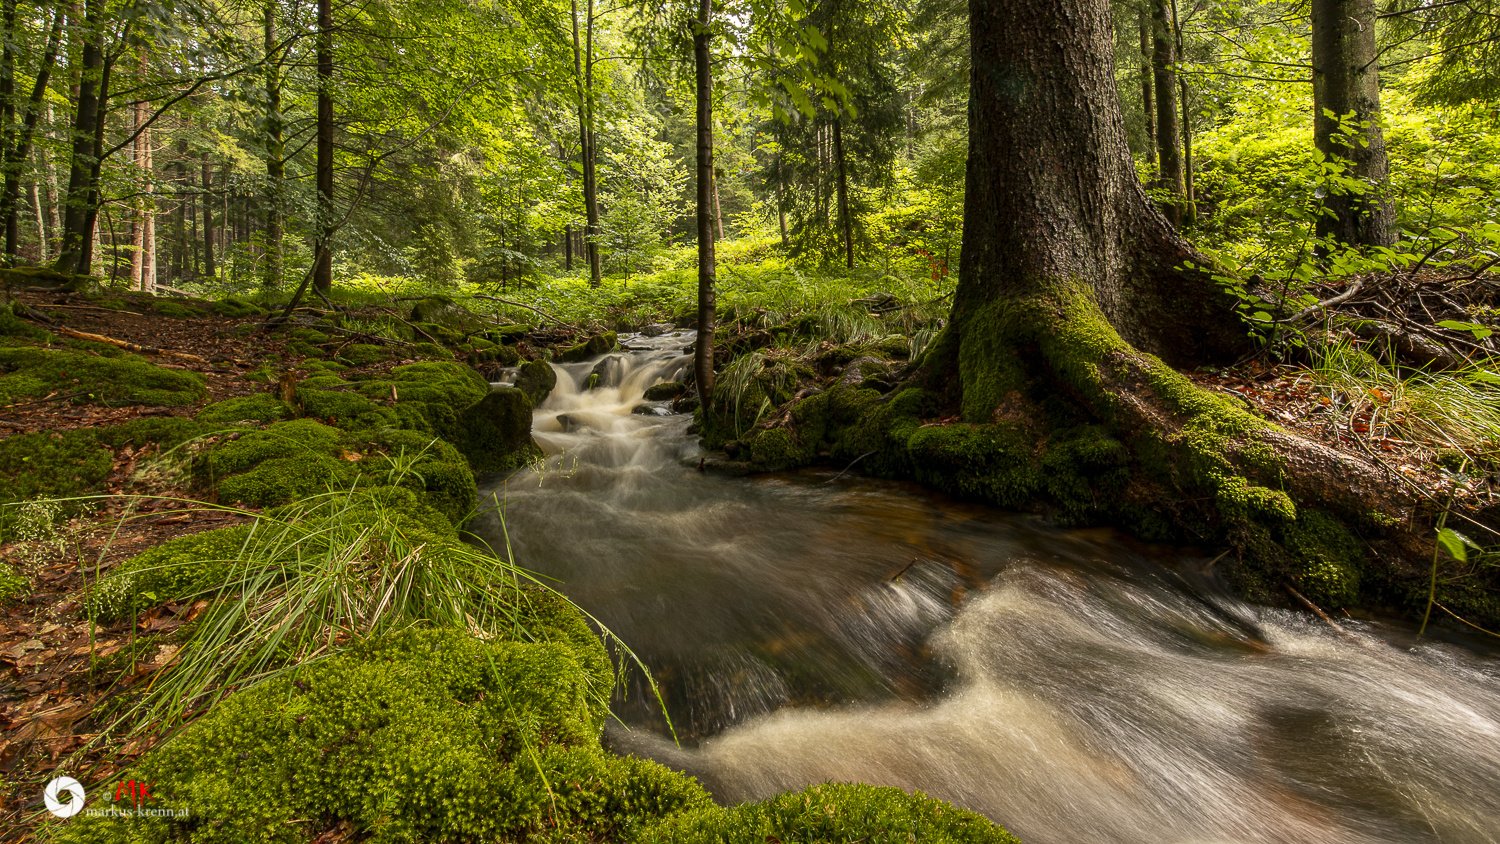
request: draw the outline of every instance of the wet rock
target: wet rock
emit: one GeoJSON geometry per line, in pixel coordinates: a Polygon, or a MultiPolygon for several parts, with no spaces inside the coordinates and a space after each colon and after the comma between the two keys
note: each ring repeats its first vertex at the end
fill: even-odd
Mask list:
{"type": "Polygon", "coordinates": [[[558,414],[555,418],[561,429],[565,433],[571,432],[575,430],[579,427],[579,423],[567,414],[558,414]]]}
{"type": "Polygon", "coordinates": [[[888,362],[873,356],[864,356],[854,360],[847,365],[839,376],[837,385],[845,387],[857,387],[868,378],[878,378],[887,374],[892,366],[888,362]]]}
{"type": "Polygon", "coordinates": [[[683,395],[673,401],[671,407],[674,413],[690,413],[696,410],[700,405],[700,399],[695,395],[683,395]]]}
{"type": "Polygon", "coordinates": [[[464,452],[476,474],[502,471],[515,468],[533,459],[540,451],[531,438],[532,404],[525,393],[515,388],[499,388],[492,391],[476,404],[464,411],[463,421],[466,437],[464,452]]]}
{"type": "Polygon", "coordinates": [[[621,355],[611,355],[601,360],[590,373],[588,384],[590,390],[601,387],[608,388],[616,388],[622,383],[625,370],[625,358],[621,355]]]}
{"type": "Polygon", "coordinates": [[[667,407],[660,405],[644,403],[632,408],[631,413],[635,415],[656,416],[667,416],[672,413],[667,407]]]}
{"type": "Polygon", "coordinates": [[[556,384],[556,372],[545,361],[530,361],[521,364],[514,386],[527,395],[534,407],[539,405],[544,401],[556,384]]]}
{"type": "Polygon", "coordinates": [[[581,362],[607,353],[615,346],[617,336],[613,331],[603,334],[594,336],[583,342],[567,348],[559,352],[556,359],[560,362],[581,362]]]}
{"type": "Polygon", "coordinates": [[[688,388],[682,382],[672,381],[662,383],[654,385],[646,389],[644,393],[644,398],[650,401],[659,401],[673,399],[683,395],[688,388]]]}
{"type": "Polygon", "coordinates": [[[664,323],[645,324],[641,329],[639,333],[646,337],[656,337],[675,330],[675,326],[671,323],[664,323]]]}

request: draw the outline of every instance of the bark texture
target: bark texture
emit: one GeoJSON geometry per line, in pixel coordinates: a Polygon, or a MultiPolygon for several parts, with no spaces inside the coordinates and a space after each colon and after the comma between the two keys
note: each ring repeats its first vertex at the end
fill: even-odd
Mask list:
{"type": "Polygon", "coordinates": [[[333,109],[331,91],[334,67],[332,43],[332,15],[331,0],[317,0],[317,17],[316,71],[318,80],[316,178],[318,201],[317,239],[314,270],[312,281],[314,290],[326,296],[332,286],[331,238],[333,225],[334,141],[333,109]]]}
{"type": "Polygon", "coordinates": [[[698,253],[698,312],[694,372],[698,393],[705,406],[710,402],[714,386],[714,345],[716,314],[716,263],[714,235],[714,157],[712,123],[711,0],[699,0],[699,13],[695,25],[693,44],[695,75],[696,135],[696,194],[697,210],[696,229],[698,253]]]}
{"type": "Polygon", "coordinates": [[[1389,246],[1394,242],[1394,214],[1386,193],[1388,162],[1380,121],[1379,69],[1373,0],[1311,0],[1315,146],[1327,159],[1348,162],[1344,175],[1365,183],[1362,189],[1328,189],[1316,233],[1350,245],[1389,246]]]}

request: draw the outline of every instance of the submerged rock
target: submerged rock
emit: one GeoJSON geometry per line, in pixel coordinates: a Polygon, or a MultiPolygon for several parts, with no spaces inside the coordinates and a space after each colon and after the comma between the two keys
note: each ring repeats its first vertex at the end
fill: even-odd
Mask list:
{"type": "Polygon", "coordinates": [[[688,388],[682,382],[670,381],[651,386],[644,391],[644,398],[651,401],[674,399],[684,394],[688,388]]]}

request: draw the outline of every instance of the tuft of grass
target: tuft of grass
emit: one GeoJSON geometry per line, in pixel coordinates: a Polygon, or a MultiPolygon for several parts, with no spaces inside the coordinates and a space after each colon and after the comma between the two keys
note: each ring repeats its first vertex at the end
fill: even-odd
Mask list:
{"type": "Polygon", "coordinates": [[[1477,364],[1451,371],[1405,373],[1384,363],[1347,338],[1312,348],[1314,362],[1309,371],[1326,394],[1350,417],[1368,416],[1370,431],[1383,430],[1407,440],[1468,451],[1490,451],[1500,447],[1500,374],[1477,364]]]}

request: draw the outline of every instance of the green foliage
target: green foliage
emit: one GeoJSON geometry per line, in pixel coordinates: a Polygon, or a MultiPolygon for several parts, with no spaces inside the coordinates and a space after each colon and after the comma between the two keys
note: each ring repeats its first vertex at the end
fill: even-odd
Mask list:
{"type": "Polygon", "coordinates": [[[858,784],[827,783],[778,795],[767,800],[728,808],[702,808],[671,818],[648,830],[641,840],[645,844],[739,844],[743,842],[777,841],[786,844],[898,844],[915,841],[937,844],[1018,844],[1013,836],[980,815],[928,797],[919,792],[909,794],[899,789],[858,784]]]}
{"type": "Polygon", "coordinates": [[[207,396],[203,377],[194,373],[164,369],[132,356],[106,358],[68,352],[13,347],[0,350],[0,401],[17,402],[59,393],[70,395],[79,403],[90,402],[109,405],[179,405],[196,403],[207,396]]]}
{"type": "Polygon", "coordinates": [[[23,596],[31,587],[30,580],[7,563],[0,563],[0,605],[9,604],[23,596]]]}

